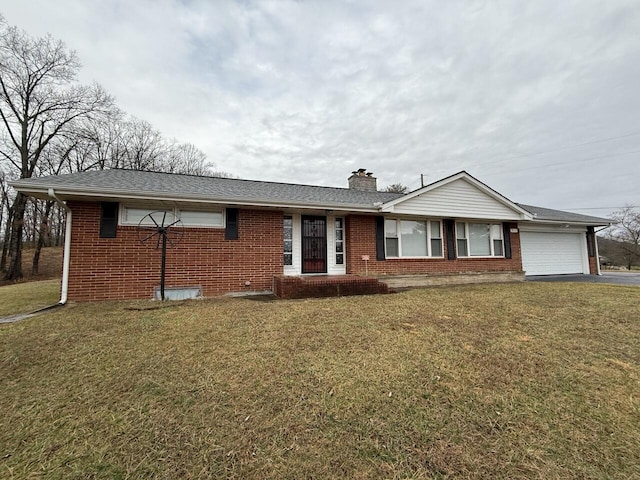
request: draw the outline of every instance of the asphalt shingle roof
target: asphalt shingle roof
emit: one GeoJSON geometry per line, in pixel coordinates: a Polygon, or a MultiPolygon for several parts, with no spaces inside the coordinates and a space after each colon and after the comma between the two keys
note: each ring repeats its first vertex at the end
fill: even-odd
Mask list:
{"type": "MultiPolygon", "coordinates": [[[[50,188],[89,193],[129,194],[165,197],[193,198],[228,201],[249,202],[316,206],[320,207],[337,206],[347,208],[375,208],[375,204],[388,202],[403,196],[403,194],[380,192],[368,192],[343,188],[224,178],[126,170],[113,169],[109,170],[81,172],[69,174],[18,180],[12,183],[16,188],[29,190],[50,188]]],[[[610,223],[609,219],[584,215],[523,204],[516,204],[534,215],[536,220],[568,222],[597,225],[605,225],[610,223]]]]}
{"type": "Polygon", "coordinates": [[[589,216],[575,213],[557,210],[534,206],[518,203],[519,206],[533,214],[536,220],[542,220],[566,222],[587,223],[595,225],[603,225],[611,223],[611,220],[605,218],[589,216]]]}
{"type": "Polygon", "coordinates": [[[373,208],[376,202],[387,202],[403,195],[383,192],[367,192],[342,188],[223,178],[127,170],[113,170],[91,171],[13,181],[13,186],[28,188],[49,188],[71,190],[142,194],[191,198],[195,197],[219,200],[288,204],[297,204],[327,206],[362,207],[373,208]]]}

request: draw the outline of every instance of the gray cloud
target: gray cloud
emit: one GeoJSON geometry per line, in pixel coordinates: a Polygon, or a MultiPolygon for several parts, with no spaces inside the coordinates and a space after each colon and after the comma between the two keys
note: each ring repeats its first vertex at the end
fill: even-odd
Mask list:
{"type": "MultiPolygon", "coordinates": [[[[0,9],[9,21],[37,35],[49,32],[77,50],[84,63],[83,80],[100,82],[116,96],[123,110],[152,122],[166,134],[199,145],[220,168],[248,178],[343,186],[352,169],[365,166],[377,174],[381,186],[399,181],[416,189],[421,172],[431,181],[464,169],[514,200],[558,208],[598,208],[640,203],[637,182],[639,153],[622,153],[640,150],[640,134],[558,151],[559,147],[640,132],[640,96],[636,95],[640,72],[640,10],[632,1],[586,2],[332,2],[237,2],[177,1],[101,2],[61,1],[2,2],[0,9]]],[[[606,214],[605,210],[583,213],[606,214]]]]}

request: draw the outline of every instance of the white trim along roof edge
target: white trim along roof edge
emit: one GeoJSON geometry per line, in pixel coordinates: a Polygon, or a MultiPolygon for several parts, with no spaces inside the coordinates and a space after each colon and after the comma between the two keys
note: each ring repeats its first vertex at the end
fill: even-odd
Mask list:
{"type": "Polygon", "coordinates": [[[484,193],[521,215],[523,220],[533,220],[534,216],[529,212],[482,182],[478,180],[465,171],[460,172],[444,178],[413,191],[404,196],[382,204],[380,208],[382,212],[391,211],[397,205],[410,199],[450,183],[457,180],[462,179],[470,183],[484,193]]]}
{"type": "MultiPolygon", "coordinates": [[[[208,204],[219,204],[285,208],[329,209],[339,211],[348,211],[372,213],[379,213],[380,208],[372,204],[371,208],[366,208],[324,203],[308,203],[298,202],[294,203],[276,202],[267,202],[256,200],[240,200],[236,198],[214,198],[206,196],[186,195],[179,196],[171,195],[160,195],[156,192],[152,195],[142,194],[135,194],[124,191],[104,189],[100,192],[90,189],[79,189],[67,190],[55,186],[56,195],[66,200],[77,198],[111,198],[127,200],[149,200],[175,202],[194,202],[208,204]]],[[[47,192],[51,187],[44,186],[40,188],[27,188],[13,185],[14,181],[8,183],[20,192],[44,199],[48,199],[47,192]]]]}

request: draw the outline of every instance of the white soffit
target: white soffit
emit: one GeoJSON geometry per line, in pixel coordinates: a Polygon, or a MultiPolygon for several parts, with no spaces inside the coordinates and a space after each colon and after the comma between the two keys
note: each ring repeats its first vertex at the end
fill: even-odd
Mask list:
{"type": "Polygon", "coordinates": [[[496,219],[505,220],[522,220],[530,216],[516,205],[476,180],[466,174],[458,174],[442,183],[438,182],[399,199],[382,206],[382,211],[400,214],[442,217],[496,219]]]}

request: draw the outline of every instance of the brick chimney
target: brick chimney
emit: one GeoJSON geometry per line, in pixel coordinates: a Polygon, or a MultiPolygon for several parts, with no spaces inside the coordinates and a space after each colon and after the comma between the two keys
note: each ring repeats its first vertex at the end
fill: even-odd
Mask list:
{"type": "Polygon", "coordinates": [[[367,172],[365,168],[361,168],[356,171],[352,172],[352,175],[348,178],[349,188],[350,189],[362,191],[370,191],[374,192],[377,191],[377,181],[376,177],[373,177],[373,173],[367,172]]]}

